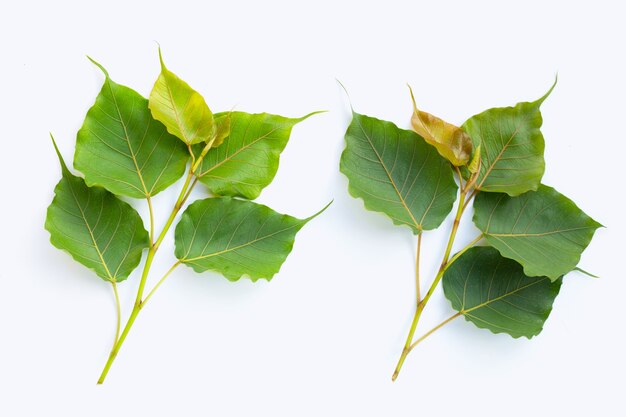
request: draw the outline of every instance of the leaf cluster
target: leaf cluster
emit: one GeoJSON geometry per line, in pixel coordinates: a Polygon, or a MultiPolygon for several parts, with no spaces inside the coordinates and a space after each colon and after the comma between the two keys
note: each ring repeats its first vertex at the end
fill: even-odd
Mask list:
{"type": "Polygon", "coordinates": [[[116,284],[128,278],[147,252],[136,301],[124,332],[117,334],[111,355],[100,381],[104,378],[137,314],[168,274],[144,297],[144,291],[151,264],[170,227],[177,221],[179,212],[184,210],[175,228],[175,254],[178,260],[169,272],[181,265],[190,266],[195,272],[216,271],[232,281],[245,277],[269,280],[279,271],[293,247],[296,233],[316,215],[302,219],[279,213],[253,201],[272,181],[277,171],[281,153],[287,144],[294,126],[308,117],[292,118],[266,113],[254,114],[237,111],[213,113],[201,95],[166,67],[159,49],[161,71],[147,99],[133,89],[116,83],[102,65],[91,60],[104,74],[104,82],[77,135],[73,166],[83,175],[72,174],[53,141],[61,165],[62,177],[55,189],[55,196],[48,209],[45,226],[54,246],[67,252],[77,261],[91,269],[102,279],[112,284],[117,298],[116,284]],[[170,216],[160,233],[155,232],[152,198],[183,178],[184,182],[170,216]],[[148,205],[150,218],[144,221],[134,207],[122,198],[143,199],[148,205]],[[206,186],[206,197],[184,207],[198,181],[206,186]]]}
{"type": "Polygon", "coordinates": [[[418,237],[418,257],[422,232],[440,227],[457,201],[457,210],[444,259],[431,287],[423,299],[419,295],[419,269],[416,314],[394,378],[408,353],[415,345],[413,335],[423,309],[441,279],[445,295],[457,312],[451,319],[461,316],[481,328],[515,337],[533,337],[541,331],[559,291],[563,277],[577,268],[580,258],[600,224],[587,215],[570,199],[541,182],[545,169],[544,151],[545,141],[541,131],[542,119],[540,107],[555,86],[536,101],[519,103],[511,107],[493,108],[471,117],[458,127],[418,109],[412,90],[413,112],[411,119],[412,130],[401,129],[392,123],[354,112],[345,136],[346,146],[340,161],[340,170],[348,177],[350,195],[363,200],[366,209],[386,214],[396,225],[408,226],[418,237]],[[466,208],[474,196],[474,222],[480,236],[453,256],[451,251],[459,223],[466,208]],[[489,246],[474,246],[483,241],[489,246]]]}

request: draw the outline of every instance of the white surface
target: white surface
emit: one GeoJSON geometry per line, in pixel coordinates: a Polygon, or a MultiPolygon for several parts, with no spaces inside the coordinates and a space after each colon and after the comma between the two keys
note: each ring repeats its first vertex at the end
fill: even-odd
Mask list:
{"type": "MultiPolygon", "coordinates": [[[[626,287],[623,271],[623,184],[626,75],[624,10],[619,2],[485,2],[263,2],[75,2],[22,2],[5,3],[0,18],[2,92],[0,102],[2,127],[0,229],[0,416],[219,415],[329,416],[446,415],[487,416],[558,415],[625,415],[623,396],[626,351],[622,309],[626,287]],[[159,71],[155,40],[161,44],[168,67],[201,92],[214,110],[266,111],[295,117],[319,109],[331,110],[296,126],[275,180],[258,201],[302,218],[334,198],[331,208],[299,233],[294,251],[272,283],[243,281],[232,283],[212,273],[197,275],[183,267],[162,287],[139,318],[102,388],[94,385],[112,341],[114,312],[110,287],[49,244],[42,222],[60,172],[47,135],[53,131],[67,160],[71,160],[76,132],[102,84],[102,74],[85,59],[87,53],[105,65],[114,79],[147,95],[159,71]],[[537,98],[547,90],[558,70],[560,83],[543,106],[547,169],[544,181],[562,191],[608,228],[598,232],[580,265],[604,277],[598,281],[574,274],[567,278],[544,332],[532,341],[495,336],[459,319],[440,331],[411,354],[396,384],[389,381],[413,313],[414,237],[381,215],[365,211],[361,201],[347,196],[347,181],[337,169],[349,115],[347,102],[334,78],[346,84],[357,111],[408,126],[411,109],[406,82],[411,83],[422,108],[457,124],[481,110],[537,98]]],[[[423,276],[433,276],[448,228],[424,238],[423,276]]],[[[451,313],[450,306],[438,290],[425,314],[422,330],[451,313]]],[[[137,275],[121,286],[123,305],[127,314],[138,282],[137,275]]],[[[160,225],[177,192],[173,189],[156,198],[160,225]]],[[[170,243],[162,248],[154,272],[162,272],[173,260],[170,243]]],[[[468,215],[458,242],[458,248],[475,235],[468,215]]]]}

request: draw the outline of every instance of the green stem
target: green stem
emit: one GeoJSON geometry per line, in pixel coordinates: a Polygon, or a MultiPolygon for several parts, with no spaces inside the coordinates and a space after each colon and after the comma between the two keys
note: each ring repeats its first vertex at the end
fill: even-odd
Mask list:
{"type": "Polygon", "coordinates": [[[111,281],[112,287],[113,289],[116,306],[116,330],[114,342],[113,347],[116,344],[119,338],[121,325],[121,308],[118,290],[117,291],[117,286],[116,281],[111,281]]]}
{"type": "Polygon", "coordinates": [[[177,261],[164,275],[157,283],[148,294],[143,301],[142,305],[145,305],[150,298],[151,298],[154,293],[167,278],[181,263],[181,261],[177,261]]]}
{"type": "Polygon", "coordinates": [[[441,279],[449,263],[450,256],[456,235],[465,206],[465,200],[468,190],[466,187],[461,187],[461,191],[458,206],[449,238],[440,268],[431,286],[425,296],[417,305],[415,314],[404,346],[396,367],[392,376],[392,381],[395,381],[402,367],[405,360],[411,349],[411,343],[423,310],[433,293],[441,279]]]}
{"type": "Polygon", "coordinates": [[[448,318],[430,330],[419,338],[413,343],[412,343],[409,348],[409,352],[411,350],[425,339],[435,332],[436,331],[461,315],[462,313],[458,312],[457,313],[448,318]]]}
{"type": "MultiPolygon", "coordinates": [[[[102,384],[107,376],[108,372],[135,321],[136,318],[148,299],[153,293],[156,287],[149,294],[146,300],[142,300],[148,275],[156,253],[165,236],[171,227],[177,215],[185,203],[197,181],[191,182],[194,175],[194,167],[190,170],[176,203],[163,229],[155,242],[150,246],[142,274],[133,309],[125,326],[124,329],[114,345],[109,355],[108,359],[98,380],[98,384],[102,384]]],[[[173,270],[172,268],[166,276],[173,270]]],[[[158,287],[162,281],[159,281],[158,287]]]]}

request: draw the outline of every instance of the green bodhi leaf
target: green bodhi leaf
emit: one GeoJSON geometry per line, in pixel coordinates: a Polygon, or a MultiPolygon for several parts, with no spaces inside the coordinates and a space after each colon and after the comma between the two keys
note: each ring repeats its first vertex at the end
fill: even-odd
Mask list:
{"type": "Polygon", "coordinates": [[[135,91],[112,81],[107,72],[100,64],[93,61],[105,74],[105,81],[95,103],[89,110],[77,137],[74,166],[85,175],[85,182],[90,186],[99,185],[116,194],[137,198],[143,198],[155,195],[175,182],[184,174],[189,155],[188,151],[182,143],[168,133],[161,123],[153,119],[148,108],[148,101],[135,91]]]}
{"type": "Polygon", "coordinates": [[[222,197],[197,201],[187,208],[175,230],[175,239],[176,243],[175,254],[180,262],[191,267],[198,273],[210,270],[219,272],[233,282],[245,275],[255,281],[261,278],[269,280],[277,273],[291,251],[294,243],[296,233],[309,221],[326,209],[306,219],[299,219],[286,215],[279,214],[268,207],[248,201],[222,197]]]}
{"type": "Polygon", "coordinates": [[[539,334],[552,309],[553,303],[560,289],[562,279],[552,281],[546,277],[529,277],[525,275],[520,265],[514,261],[503,257],[493,247],[473,247],[458,258],[445,272],[442,283],[445,296],[452,303],[452,307],[477,327],[487,329],[494,333],[505,333],[515,338],[524,337],[531,338],[539,334]]]}
{"type": "Polygon", "coordinates": [[[481,160],[480,169],[476,183],[476,188],[482,191],[507,193],[508,195],[515,196],[538,188],[545,170],[544,151],[545,145],[543,136],[540,130],[542,123],[542,117],[540,111],[540,106],[549,95],[556,84],[556,82],[544,96],[533,102],[522,102],[513,107],[497,108],[492,108],[472,117],[465,122],[462,127],[472,139],[475,147],[481,146],[481,160]]]}
{"type": "Polygon", "coordinates": [[[413,92],[410,86],[409,87],[414,110],[411,119],[411,123],[414,130],[428,143],[436,148],[439,154],[456,166],[465,166],[469,161],[473,148],[472,139],[460,128],[430,114],[422,111],[417,108],[413,92]]]}
{"type": "Polygon", "coordinates": [[[500,251],[503,256],[516,260],[524,267],[524,272],[530,276],[545,276],[555,280],[576,268],[582,253],[591,241],[595,230],[602,226],[578,208],[574,202],[550,187],[541,184],[537,191],[528,192],[517,197],[510,197],[505,194],[479,193],[474,203],[474,222],[489,243],[500,251]]]}
{"type": "Polygon", "coordinates": [[[341,156],[340,169],[349,180],[349,192],[353,197],[362,198],[367,209],[385,214],[391,218],[394,224],[409,226],[415,234],[438,227],[450,212],[455,200],[458,187],[453,177],[453,173],[449,163],[439,155],[436,149],[428,144],[414,132],[400,129],[391,122],[384,121],[353,112],[353,119],[345,134],[346,147],[341,156]]]}
{"type": "Polygon", "coordinates": [[[88,187],[82,179],[71,174],[66,165],[53,139],[54,146],[62,168],[62,178],[55,188],[55,196],[47,211],[45,228],[49,231],[52,244],[59,249],[65,250],[78,262],[95,271],[98,276],[107,281],[118,282],[125,280],[140,262],[143,250],[149,246],[149,239],[140,216],[132,207],[101,187],[88,187]]]}
{"type": "MultiPolygon", "coordinates": [[[[263,189],[271,183],[278,169],[280,155],[288,141],[293,127],[298,123],[319,112],[312,113],[300,118],[289,118],[265,113],[257,114],[238,112],[221,113],[214,116],[220,121],[217,138],[221,137],[226,128],[221,126],[228,124],[228,136],[221,139],[225,142],[219,147],[213,146],[206,155],[196,171],[196,175],[214,194],[224,196],[236,196],[248,199],[254,199],[258,197],[263,189]]],[[[194,146],[194,152],[199,155],[202,150],[203,144],[194,146]]]]}
{"type": "Polygon", "coordinates": [[[213,137],[215,130],[213,115],[202,96],[194,90],[184,81],[167,69],[163,61],[160,48],[159,55],[161,66],[161,72],[150,94],[149,101],[149,107],[154,118],[164,124],[169,132],[177,137],[188,145],[209,141],[213,137]]]}

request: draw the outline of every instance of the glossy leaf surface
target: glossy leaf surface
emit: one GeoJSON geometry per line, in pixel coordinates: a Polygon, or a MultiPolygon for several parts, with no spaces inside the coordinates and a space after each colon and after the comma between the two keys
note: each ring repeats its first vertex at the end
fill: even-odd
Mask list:
{"type": "Polygon", "coordinates": [[[161,123],[153,119],[148,108],[148,101],[132,89],[113,82],[104,68],[97,64],[102,69],[106,78],[94,105],[90,108],[77,137],[74,166],[85,175],[85,180],[88,186],[99,185],[118,195],[140,198],[156,194],[171,185],[184,174],[189,155],[185,146],[167,132],[161,123]]]}
{"type": "Polygon", "coordinates": [[[480,170],[476,184],[476,188],[488,192],[500,192],[515,196],[538,188],[545,170],[544,151],[545,145],[543,136],[540,130],[542,123],[542,117],[540,111],[540,106],[552,90],[553,86],[548,93],[538,100],[533,102],[522,102],[513,107],[493,108],[472,117],[465,122],[462,127],[471,137],[475,147],[481,145],[481,163],[480,170]]]}
{"type": "Polygon", "coordinates": [[[346,147],[341,156],[340,169],[349,179],[349,192],[354,197],[363,199],[366,209],[389,215],[395,225],[405,225],[411,228],[415,234],[438,227],[451,210],[457,194],[457,187],[450,164],[438,154],[437,150],[428,144],[414,132],[400,129],[392,123],[353,112],[353,119],[345,135],[346,147]]]}
{"type": "Polygon", "coordinates": [[[188,145],[207,141],[214,135],[214,122],[212,113],[202,96],[185,82],[166,68],[159,49],[159,55],[161,66],[161,72],[150,94],[149,101],[149,107],[154,118],[164,124],[169,132],[188,145]]]}
{"type": "Polygon", "coordinates": [[[126,279],[139,263],[144,249],[149,246],[149,238],[139,215],[132,207],[101,187],[88,187],[82,179],[70,173],[57,149],[62,169],[62,178],[55,188],[55,196],[47,211],[45,227],[50,233],[50,240],[54,246],[69,253],[75,260],[93,270],[104,280],[118,282],[126,279]]]}
{"type": "Polygon", "coordinates": [[[443,291],[455,310],[459,311],[466,319],[480,328],[488,329],[494,333],[506,333],[515,338],[523,336],[530,338],[540,333],[551,311],[554,300],[559,292],[562,280],[552,281],[546,277],[529,277],[525,275],[520,265],[513,260],[502,257],[496,249],[489,247],[474,247],[459,257],[446,271],[443,277],[443,291]]]}
{"type": "Polygon", "coordinates": [[[418,109],[416,105],[412,90],[411,91],[411,97],[414,109],[411,119],[411,123],[414,130],[427,142],[436,148],[439,154],[456,166],[463,166],[468,163],[473,149],[473,145],[472,140],[467,133],[460,128],[441,119],[418,109]]]}
{"type": "Polygon", "coordinates": [[[228,279],[234,281],[245,275],[255,281],[261,278],[269,280],[277,273],[291,251],[294,243],[296,233],[312,218],[300,219],[280,214],[265,206],[253,202],[226,197],[197,200],[184,212],[175,232],[176,247],[175,254],[178,259],[198,272],[210,270],[221,273],[228,279]]]}
{"type": "Polygon", "coordinates": [[[590,242],[596,229],[602,226],[578,208],[574,202],[550,187],[541,185],[537,191],[528,192],[517,197],[511,197],[504,194],[478,193],[474,205],[474,222],[491,245],[498,249],[503,256],[513,259],[523,265],[525,273],[530,276],[548,276],[552,281],[573,270],[578,264],[581,254],[590,242]]]}
{"type": "MultiPolygon", "coordinates": [[[[249,199],[254,199],[259,196],[262,190],[271,183],[278,169],[280,155],[288,142],[293,126],[315,113],[301,118],[289,118],[265,113],[257,114],[251,114],[242,112],[218,113],[215,118],[221,120],[229,114],[230,120],[229,133],[221,146],[212,148],[204,158],[202,163],[196,173],[200,179],[215,195],[230,196],[237,196],[249,199]]],[[[202,149],[202,145],[196,145],[199,154],[202,149]]]]}

